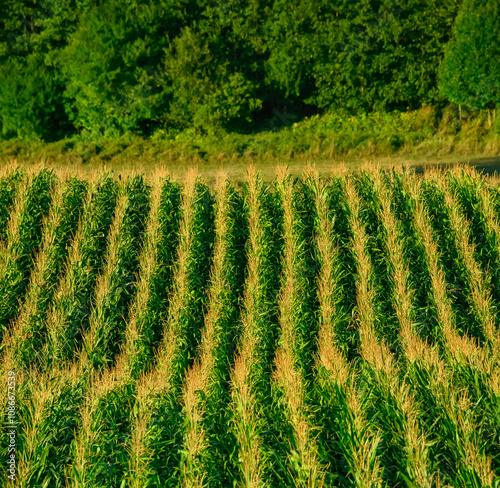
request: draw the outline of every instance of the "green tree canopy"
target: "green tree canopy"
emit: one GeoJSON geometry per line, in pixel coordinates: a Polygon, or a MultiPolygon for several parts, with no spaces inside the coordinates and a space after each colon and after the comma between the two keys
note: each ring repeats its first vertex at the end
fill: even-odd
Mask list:
{"type": "Polygon", "coordinates": [[[158,129],[213,128],[248,131],[271,126],[271,121],[286,110],[283,125],[301,116],[328,111],[347,113],[415,109],[423,105],[444,103],[447,99],[481,107],[498,100],[499,5],[491,0],[466,0],[441,74],[443,90],[438,90],[438,71],[461,0],[179,0],[0,0],[0,133],[6,138],[55,140],[78,132],[86,138],[113,137],[130,132],[148,136],[158,129]]]}
{"type": "Polygon", "coordinates": [[[448,100],[474,108],[487,108],[500,102],[500,2],[493,0],[465,0],[457,17],[453,30],[453,37],[446,47],[444,60],[440,72],[440,84],[442,91],[448,100]]]}
{"type": "Polygon", "coordinates": [[[330,110],[343,110],[349,113],[360,112],[416,109],[423,105],[438,103],[443,100],[437,88],[437,68],[443,55],[444,47],[450,37],[451,27],[461,0],[367,0],[330,2],[321,0],[322,5],[320,21],[316,22],[319,41],[313,69],[316,89],[315,104],[330,110]]]}
{"type": "Polygon", "coordinates": [[[80,12],[90,7],[93,0],[0,0],[0,124],[4,136],[11,135],[26,139],[42,138],[48,140],[60,138],[73,129],[66,114],[63,97],[64,85],[57,63],[57,57],[60,51],[66,44],[74,31],[80,12]]]}
{"type": "Polygon", "coordinates": [[[260,75],[261,65],[259,55],[260,37],[257,29],[259,18],[258,2],[252,1],[233,0],[228,2],[198,1],[198,13],[182,30],[178,37],[171,42],[166,50],[164,65],[165,72],[172,86],[172,102],[167,118],[170,123],[181,128],[192,126],[206,130],[215,127],[244,127],[252,124],[254,112],[261,108],[263,87],[260,75]]]}
{"type": "Polygon", "coordinates": [[[132,0],[107,0],[82,14],[78,27],[59,59],[66,81],[65,95],[68,113],[76,127],[93,136],[98,135],[115,136],[134,129],[147,133],[156,125],[168,106],[168,86],[160,66],[168,39],[176,36],[183,21],[181,3],[174,0],[137,2],[132,0]]]}

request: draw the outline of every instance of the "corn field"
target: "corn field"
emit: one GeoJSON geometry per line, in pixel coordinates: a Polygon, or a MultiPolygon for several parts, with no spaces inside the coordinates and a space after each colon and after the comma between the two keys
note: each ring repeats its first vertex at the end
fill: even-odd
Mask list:
{"type": "Polygon", "coordinates": [[[2,486],[29,487],[249,487],[500,487],[500,214],[500,186],[468,167],[417,175],[409,170],[381,171],[368,165],[354,174],[339,166],[326,178],[310,167],[298,180],[279,167],[274,182],[267,183],[250,167],[245,184],[235,185],[220,171],[214,185],[207,185],[190,169],[180,182],[159,171],[151,177],[103,172],[88,178],[39,169],[6,168],[0,175],[0,360],[3,384],[2,486]]]}

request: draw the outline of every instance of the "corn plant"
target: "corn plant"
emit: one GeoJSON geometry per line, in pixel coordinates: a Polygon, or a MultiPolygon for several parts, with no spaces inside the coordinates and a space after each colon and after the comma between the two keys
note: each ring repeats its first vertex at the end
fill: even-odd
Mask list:
{"type": "Polygon", "coordinates": [[[345,188],[347,173],[346,167],[337,167],[326,193],[328,194],[326,206],[321,210],[331,216],[331,230],[336,247],[337,256],[336,261],[339,267],[338,274],[338,285],[344,292],[338,295],[339,303],[337,309],[338,316],[335,321],[335,331],[338,346],[349,360],[358,358],[359,336],[356,329],[352,324],[356,306],[356,285],[355,281],[356,271],[356,264],[355,257],[351,250],[352,232],[349,219],[350,211],[345,196],[345,188]]]}
{"type": "Polygon", "coordinates": [[[132,399],[132,393],[136,384],[127,380],[124,361],[118,361],[115,365],[107,368],[100,373],[86,374],[86,392],[79,413],[80,418],[71,447],[71,462],[65,466],[66,483],[74,487],[95,486],[119,487],[129,460],[129,455],[123,444],[129,434],[129,427],[128,422],[132,399]]]}
{"type": "MultiPolygon", "coordinates": [[[[346,196],[351,212],[351,224],[353,231],[352,245],[358,264],[357,296],[358,310],[358,327],[360,338],[360,355],[368,367],[364,377],[374,376],[373,395],[377,398],[382,399],[387,410],[382,412],[381,419],[392,417],[394,420],[404,415],[401,409],[401,404],[405,400],[403,391],[401,396],[396,395],[396,390],[400,389],[397,366],[395,362],[395,358],[384,338],[379,337],[380,309],[374,305],[380,293],[374,275],[375,271],[368,248],[368,235],[361,217],[361,208],[362,202],[353,183],[348,180],[346,187],[346,196]]],[[[396,428],[385,432],[385,443],[397,443],[402,441],[401,430],[396,428]]],[[[392,459],[390,465],[401,464],[401,460],[394,458],[394,453],[389,451],[384,454],[392,459]]],[[[395,473],[385,473],[391,477],[398,475],[395,473]]]]}
{"type": "MultiPolygon", "coordinates": [[[[376,172],[374,176],[375,185],[381,201],[380,218],[386,234],[385,244],[387,252],[387,265],[389,278],[392,285],[392,302],[399,325],[402,348],[408,361],[413,363],[427,352],[428,345],[422,341],[417,332],[415,325],[415,313],[408,265],[405,259],[405,241],[398,222],[394,217],[391,207],[391,195],[384,186],[380,173],[376,172]]],[[[407,469],[401,468],[401,476],[405,481],[422,486],[431,486],[436,476],[430,464],[430,441],[426,438],[421,421],[421,414],[422,410],[411,394],[408,385],[398,380],[398,375],[389,374],[381,378],[379,391],[381,400],[385,400],[388,422],[395,426],[396,435],[400,437],[400,444],[404,445],[404,450],[407,454],[401,463],[407,469]]]]}
{"type": "MultiPolygon", "coordinates": [[[[242,188],[235,187],[222,172],[211,189],[189,170],[182,185],[158,171],[152,177],[95,173],[91,178],[40,169],[22,172],[11,165],[0,170],[0,311],[4,319],[0,357],[0,372],[6,379],[16,375],[17,486],[64,487],[233,487],[318,486],[500,487],[500,358],[498,339],[500,200],[497,184],[468,169],[416,174],[394,169],[387,174],[370,166],[350,174],[345,166],[335,166],[329,180],[310,167],[302,179],[294,179],[281,167],[276,180],[267,185],[252,167],[242,188]]],[[[11,401],[4,395],[0,418],[6,424],[11,401]]]]}
{"type": "Polygon", "coordinates": [[[55,176],[51,171],[42,170],[38,173],[30,176],[26,187],[20,185],[16,197],[16,203],[13,212],[13,217],[10,221],[8,233],[8,244],[0,272],[1,279],[0,284],[0,332],[1,336],[18,313],[20,304],[23,299],[33,264],[33,259],[37,252],[41,243],[44,221],[48,216],[50,209],[55,181],[55,176]]]}
{"type": "Polygon", "coordinates": [[[50,434],[49,417],[51,411],[50,407],[57,393],[57,384],[47,376],[43,376],[36,379],[31,377],[28,384],[30,392],[23,399],[22,424],[20,444],[18,451],[19,486],[50,486],[51,477],[47,472],[52,438],[50,434]]]}
{"type": "Polygon", "coordinates": [[[450,225],[454,238],[454,245],[457,250],[458,257],[462,268],[466,277],[466,295],[477,322],[479,324],[481,336],[492,344],[497,345],[498,339],[495,329],[495,319],[496,311],[492,303],[490,283],[490,277],[480,267],[475,257],[475,247],[471,241],[470,234],[470,225],[461,212],[456,196],[449,189],[444,179],[439,179],[438,185],[444,195],[447,210],[449,214],[450,225]]]}
{"type": "Polygon", "coordinates": [[[364,245],[373,270],[370,277],[372,284],[373,293],[377,294],[378,298],[373,301],[371,307],[376,317],[384,317],[384,320],[376,320],[376,327],[378,332],[385,341],[391,352],[399,355],[400,349],[400,341],[399,326],[395,318],[395,313],[391,300],[382,299],[390,296],[391,288],[390,280],[387,271],[384,248],[385,235],[381,228],[380,217],[382,205],[379,193],[374,186],[373,177],[379,174],[379,170],[373,167],[368,166],[357,174],[355,180],[355,186],[363,205],[359,206],[360,217],[366,233],[366,241],[364,245]]]}
{"type": "Polygon", "coordinates": [[[170,300],[168,313],[164,326],[163,339],[158,350],[155,374],[161,375],[164,386],[158,397],[160,404],[151,420],[157,427],[153,433],[151,443],[157,446],[155,456],[151,461],[152,476],[162,480],[168,486],[172,486],[179,481],[181,453],[178,448],[181,442],[180,412],[178,399],[181,394],[183,377],[191,362],[200,333],[201,322],[203,318],[206,296],[205,286],[208,279],[209,265],[211,259],[213,240],[212,198],[206,186],[200,184],[195,173],[189,172],[186,178],[183,195],[182,214],[179,232],[178,256],[176,266],[176,278],[170,300]]]}
{"type": "MultiPolygon", "coordinates": [[[[380,454],[380,461],[384,466],[384,479],[402,479],[411,484],[415,483],[421,486],[430,486],[434,475],[430,474],[429,457],[430,442],[426,440],[421,423],[420,404],[415,400],[406,383],[400,377],[402,373],[396,360],[396,356],[391,352],[381,335],[377,326],[380,322],[379,313],[373,303],[380,295],[373,276],[376,268],[372,264],[368,243],[368,237],[362,220],[361,201],[353,184],[347,181],[346,192],[349,205],[352,210],[351,223],[353,230],[353,248],[357,256],[358,268],[358,295],[359,313],[358,317],[362,363],[362,378],[369,384],[368,407],[371,420],[382,430],[384,448],[380,454]]],[[[379,172],[372,169],[362,177],[373,179],[375,196],[379,204],[375,218],[380,223],[375,226],[381,234],[377,239],[386,247],[389,254],[389,265],[382,263],[386,269],[388,283],[395,281],[389,267],[391,263],[397,266],[395,285],[402,295],[397,294],[392,302],[399,325],[403,348],[408,351],[408,345],[419,352],[424,346],[414,332],[411,319],[412,307],[406,283],[401,274],[405,268],[401,253],[397,253],[397,244],[402,251],[401,244],[395,234],[394,222],[389,201],[379,172]]],[[[382,248],[380,252],[383,261],[387,260],[382,248]]],[[[377,272],[384,272],[381,266],[377,272]]]]}
{"type": "MultiPolygon", "coordinates": [[[[82,411],[82,426],[76,438],[75,460],[77,461],[79,483],[99,483],[108,486],[118,486],[135,474],[147,484],[143,470],[139,469],[139,464],[144,465],[143,461],[136,458],[139,448],[143,447],[144,438],[138,437],[139,432],[144,433],[147,424],[143,408],[141,417],[142,421],[138,424],[137,415],[130,415],[133,404],[141,405],[143,396],[141,388],[138,388],[134,379],[137,375],[130,366],[136,364],[137,360],[136,336],[129,330],[136,325],[137,307],[141,302],[141,294],[148,292],[149,283],[145,283],[144,289],[139,285],[139,292],[132,308],[132,313],[125,332],[127,343],[121,347],[121,351],[114,364],[108,364],[101,376],[94,375],[94,383],[88,386],[86,403],[82,411]],[[100,393],[95,394],[95,383],[100,393]],[[101,406],[106,406],[105,411],[100,412],[101,406]],[[135,432],[134,427],[139,427],[141,431],[135,432]]],[[[90,372],[95,365],[95,351],[100,324],[99,313],[105,312],[104,302],[113,289],[112,272],[121,266],[117,262],[124,261],[118,253],[127,251],[129,259],[134,259],[134,248],[124,244],[124,238],[135,229],[132,225],[127,225],[127,217],[134,213],[139,217],[144,216],[136,204],[149,204],[144,197],[146,193],[144,187],[133,187],[138,181],[131,180],[127,193],[121,195],[117,205],[115,220],[110,231],[106,265],[98,287],[96,307],[90,319],[90,327],[83,338],[86,349],[80,357],[80,369],[90,372]],[[138,198],[132,191],[141,192],[144,198],[138,198]]],[[[145,241],[143,248],[154,252],[152,231],[158,230],[158,214],[161,192],[161,187],[157,186],[153,191],[145,241]]],[[[150,275],[141,266],[141,281],[150,275]]],[[[148,257],[143,255],[141,262],[148,262],[148,257]]],[[[71,471],[67,473],[68,479],[72,478],[71,471]]]]}
{"type": "MultiPolygon", "coordinates": [[[[475,341],[464,335],[460,335],[456,330],[451,302],[446,290],[445,274],[438,262],[439,255],[428,216],[419,198],[418,186],[415,181],[407,181],[407,186],[409,191],[415,199],[415,211],[414,220],[415,228],[419,234],[429,267],[430,279],[432,284],[433,302],[441,325],[442,343],[447,356],[448,360],[461,366],[460,371],[466,375],[471,366],[476,372],[468,377],[476,377],[478,372],[483,375],[488,374],[488,369],[484,354],[475,341]]],[[[419,385],[432,385],[432,389],[419,389],[419,393],[427,404],[432,400],[436,408],[444,410],[444,415],[449,415],[449,403],[461,394],[447,385],[453,385],[453,379],[446,373],[448,368],[436,355],[429,351],[424,351],[419,360],[422,365],[412,372],[420,378],[419,385]],[[430,382],[429,378],[436,376],[441,380],[430,382]]],[[[459,472],[461,476],[468,476],[467,462],[463,463],[463,459],[453,451],[449,455],[454,458],[455,466],[459,469],[466,470],[459,472]]],[[[446,435],[454,438],[463,426],[457,425],[458,420],[453,416],[449,423],[445,424],[448,428],[446,435]]],[[[465,444],[464,457],[472,454],[466,454],[467,449],[473,449],[472,444],[465,444]]],[[[448,466],[444,468],[449,472],[452,468],[448,466]]],[[[471,475],[471,480],[475,479],[475,475],[471,475]]]]}
{"type": "Polygon", "coordinates": [[[0,245],[4,244],[7,237],[7,228],[14,202],[17,187],[20,185],[23,178],[22,172],[18,169],[3,176],[0,180],[0,245]]]}
{"type": "MultiPolygon", "coordinates": [[[[147,303],[150,283],[144,279],[151,277],[151,267],[146,267],[152,257],[145,254],[153,252],[153,259],[156,258],[153,232],[158,230],[157,214],[161,187],[157,186],[153,191],[145,241],[143,245],[144,251],[140,260],[141,274],[137,294],[131,307],[132,311],[125,332],[126,343],[114,366],[105,369],[102,376],[94,375],[94,379],[101,387],[101,393],[96,396],[94,382],[87,387],[87,396],[82,411],[82,424],[75,438],[74,458],[75,462],[72,468],[67,470],[67,479],[73,481],[76,486],[99,482],[109,485],[119,484],[126,479],[130,469],[131,459],[136,451],[129,454],[126,440],[131,436],[129,427],[135,425],[129,413],[134,402],[135,384],[132,380],[137,374],[133,369],[139,359],[137,343],[140,339],[137,332],[137,315],[142,312],[143,300],[147,303]],[[100,408],[106,404],[106,412],[101,415],[100,408]],[[120,449],[115,448],[116,439],[120,439],[120,449]]],[[[111,227],[106,265],[98,286],[96,307],[90,319],[90,328],[84,336],[83,341],[87,348],[80,357],[81,368],[91,372],[95,362],[94,358],[99,322],[99,314],[105,310],[104,302],[112,290],[111,272],[117,268],[119,241],[123,238],[127,205],[130,213],[131,201],[123,193],[119,198],[116,210],[115,220],[111,227]]]]}
{"type": "Polygon", "coordinates": [[[491,464],[491,455],[494,451],[490,443],[484,443],[489,433],[486,429],[485,420],[469,397],[467,389],[458,386],[457,373],[449,368],[435,355],[427,355],[417,361],[417,367],[411,369],[409,377],[414,384],[419,385],[414,394],[428,407],[427,425],[434,425],[433,422],[439,421],[433,429],[435,448],[440,456],[441,477],[448,480],[456,486],[493,486],[492,481],[495,477],[491,464]]]}
{"type": "Polygon", "coordinates": [[[421,198],[425,203],[426,211],[429,215],[430,221],[434,234],[434,238],[438,247],[446,281],[449,285],[452,299],[452,307],[454,311],[456,324],[458,330],[472,336],[480,338],[482,334],[470,301],[468,297],[468,276],[464,263],[459,254],[459,250],[456,246],[455,234],[451,220],[452,216],[450,212],[443,188],[440,184],[443,180],[443,174],[436,172],[428,172],[421,185],[421,198]]]}
{"type": "Polygon", "coordinates": [[[275,338],[273,315],[275,308],[274,296],[277,265],[274,252],[277,243],[272,215],[274,204],[271,196],[252,166],[248,172],[245,193],[245,200],[248,216],[248,239],[246,249],[246,276],[242,306],[240,341],[231,375],[231,399],[232,421],[230,427],[236,441],[239,470],[234,475],[234,479],[238,486],[253,487],[267,486],[271,470],[269,460],[270,439],[265,434],[268,412],[263,411],[270,397],[269,380],[271,374],[269,364],[273,354],[275,338]]]}
{"type": "Polygon", "coordinates": [[[309,303],[311,287],[307,279],[306,257],[304,223],[300,217],[297,200],[304,195],[282,169],[278,175],[277,183],[283,207],[283,236],[284,244],[282,280],[279,299],[279,320],[281,332],[274,363],[275,369],[274,373],[275,401],[282,412],[285,432],[290,445],[286,470],[292,474],[290,482],[297,486],[315,487],[323,484],[324,470],[317,453],[318,449],[307,401],[309,386],[307,380],[309,365],[307,360],[311,357],[311,337],[313,337],[314,325],[309,303]]]}
{"type": "MultiPolygon", "coordinates": [[[[455,171],[449,174],[449,186],[455,191],[465,215],[471,226],[470,238],[474,240],[474,256],[481,266],[491,277],[491,289],[493,302],[498,308],[500,301],[500,253],[500,225],[495,210],[491,184],[470,167],[459,171],[455,171]]],[[[499,322],[497,313],[497,327],[499,322]]]]}
{"type": "Polygon", "coordinates": [[[475,346],[473,339],[459,334],[456,328],[456,316],[449,293],[444,268],[440,261],[440,255],[428,213],[422,201],[417,182],[407,180],[408,190],[415,202],[415,208],[413,218],[415,229],[419,238],[419,242],[422,248],[427,266],[429,280],[431,284],[431,300],[435,308],[438,319],[441,343],[449,355],[459,359],[473,353],[475,346]]]}
{"type": "Polygon", "coordinates": [[[48,328],[47,341],[41,354],[40,362],[48,366],[64,358],[72,357],[76,345],[80,342],[83,332],[87,329],[94,293],[94,288],[98,277],[101,272],[107,241],[108,233],[112,222],[117,196],[118,187],[111,175],[106,174],[97,181],[92,190],[92,196],[90,201],[83,211],[82,220],[77,236],[70,251],[64,275],[59,281],[58,288],[48,314],[48,328]]]}
{"type": "Polygon", "coordinates": [[[139,261],[138,256],[142,241],[144,230],[144,225],[149,209],[149,189],[142,177],[136,176],[127,182],[123,206],[119,204],[109,243],[105,268],[98,282],[95,307],[90,317],[90,330],[85,343],[86,352],[94,368],[102,368],[108,363],[113,363],[124,337],[125,323],[127,319],[128,306],[135,293],[135,284],[139,261]]]}
{"type": "Polygon", "coordinates": [[[184,437],[184,455],[181,461],[181,476],[186,486],[203,486],[205,480],[212,485],[224,486],[231,481],[231,473],[234,469],[227,460],[234,442],[228,435],[228,411],[220,406],[228,402],[227,383],[231,358],[233,354],[237,331],[236,325],[238,314],[237,301],[241,290],[243,274],[243,262],[242,255],[245,233],[241,198],[227,181],[226,175],[222,173],[217,177],[215,203],[215,244],[208,298],[207,310],[199,348],[198,358],[187,372],[183,395],[185,432],[184,437]]]}
{"type": "Polygon", "coordinates": [[[39,349],[45,343],[47,313],[50,306],[62,271],[68,257],[69,247],[76,232],[80,217],[81,209],[87,189],[87,183],[74,178],[69,180],[60,194],[60,201],[55,200],[44,233],[43,243],[31,277],[27,292],[27,299],[23,305],[15,327],[13,331],[12,346],[15,350],[15,355],[21,367],[27,367],[31,364],[39,349]]]}
{"type": "Polygon", "coordinates": [[[132,305],[126,331],[126,347],[129,360],[128,368],[132,377],[137,378],[154,364],[154,349],[158,346],[161,339],[162,330],[159,326],[166,317],[169,297],[173,284],[173,276],[175,253],[178,237],[180,202],[180,187],[167,179],[164,183],[158,182],[152,193],[151,209],[139,265],[140,273],[136,296],[132,305]]]}
{"type": "Polygon", "coordinates": [[[335,237],[331,217],[329,200],[335,193],[326,189],[316,176],[313,182],[317,219],[315,235],[319,266],[318,278],[319,320],[318,349],[316,359],[316,393],[321,413],[318,415],[327,446],[324,454],[331,464],[326,479],[335,482],[337,477],[345,483],[349,482],[361,487],[381,485],[382,470],[378,456],[378,447],[381,441],[380,435],[373,429],[366,416],[366,403],[357,388],[355,374],[355,367],[349,363],[340,346],[341,343],[337,334],[338,322],[342,320],[342,310],[343,300],[340,285],[343,271],[339,259],[341,255],[339,247],[334,245],[335,237]]]}
{"type": "Polygon", "coordinates": [[[78,371],[73,366],[60,371],[53,370],[45,373],[34,371],[24,374],[19,374],[19,387],[18,401],[20,425],[18,430],[17,451],[16,456],[19,460],[18,482],[20,486],[64,486],[64,468],[70,455],[73,430],[77,426],[78,408],[82,392],[78,385],[78,371]]]}
{"type": "MultiPolygon", "coordinates": [[[[495,369],[487,350],[479,346],[475,339],[465,334],[460,334],[456,326],[455,315],[447,289],[445,273],[439,262],[439,254],[427,214],[421,202],[416,201],[414,218],[415,227],[420,237],[422,246],[428,266],[429,277],[431,284],[431,300],[435,308],[439,323],[440,342],[448,357],[462,365],[464,372],[473,367],[470,373],[472,378],[479,373],[483,379],[479,384],[485,382],[486,389],[492,386],[491,382],[495,376],[495,369]]],[[[414,184],[410,189],[415,199],[418,200],[418,187],[414,184]]]]}
{"type": "Polygon", "coordinates": [[[130,435],[125,446],[128,456],[128,464],[123,473],[122,482],[132,488],[147,488],[155,485],[155,480],[160,481],[154,466],[154,462],[158,461],[155,454],[156,447],[155,442],[163,432],[159,432],[152,420],[156,418],[161,418],[161,408],[158,401],[160,393],[165,391],[168,387],[160,370],[156,369],[145,373],[136,380],[136,388],[132,398],[133,406],[130,411],[129,421],[130,425],[130,435]]]}

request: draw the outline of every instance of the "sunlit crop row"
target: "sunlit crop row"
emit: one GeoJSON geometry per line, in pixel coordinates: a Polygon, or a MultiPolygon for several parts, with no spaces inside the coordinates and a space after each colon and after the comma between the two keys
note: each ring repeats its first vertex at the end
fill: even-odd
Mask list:
{"type": "Polygon", "coordinates": [[[0,296],[1,372],[16,374],[16,483],[24,487],[305,487],[340,486],[479,487],[500,486],[500,190],[491,180],[465,168],[416,175],[408,171],[382,172],[369,166],[354,174],[339,166],[326,178],[310,167],[298,180],[279,167],[274,183],[267,183],[251,168],[243,185],[233,184],[222,171],[211,188],[190,169],[181,183],[165,175],[119,177],[108,172],[89,179],[55,174],[48,170],[11,170],[0,176],[0,296]]]}

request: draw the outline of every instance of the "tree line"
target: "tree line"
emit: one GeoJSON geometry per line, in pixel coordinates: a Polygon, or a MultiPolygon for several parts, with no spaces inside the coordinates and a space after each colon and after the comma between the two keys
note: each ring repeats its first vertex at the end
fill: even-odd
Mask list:
{"type": "Polygon", "coordinates": [[[181,131],[190,127],[204,132],[219,128],[241,132],[257,130],[281,106],[298,117],[333,111],[348,115],[378,111],[411,110],[426,105],[443,105],[450,101],[476,108],[491,108],[500,100],[500,16],[498,0],[85,0],[0,0],[0,125],[2,137],[52,141],[76,134],[88,137],[114,137],[130,132],[149,137],[158,130],[181,131]]]}

